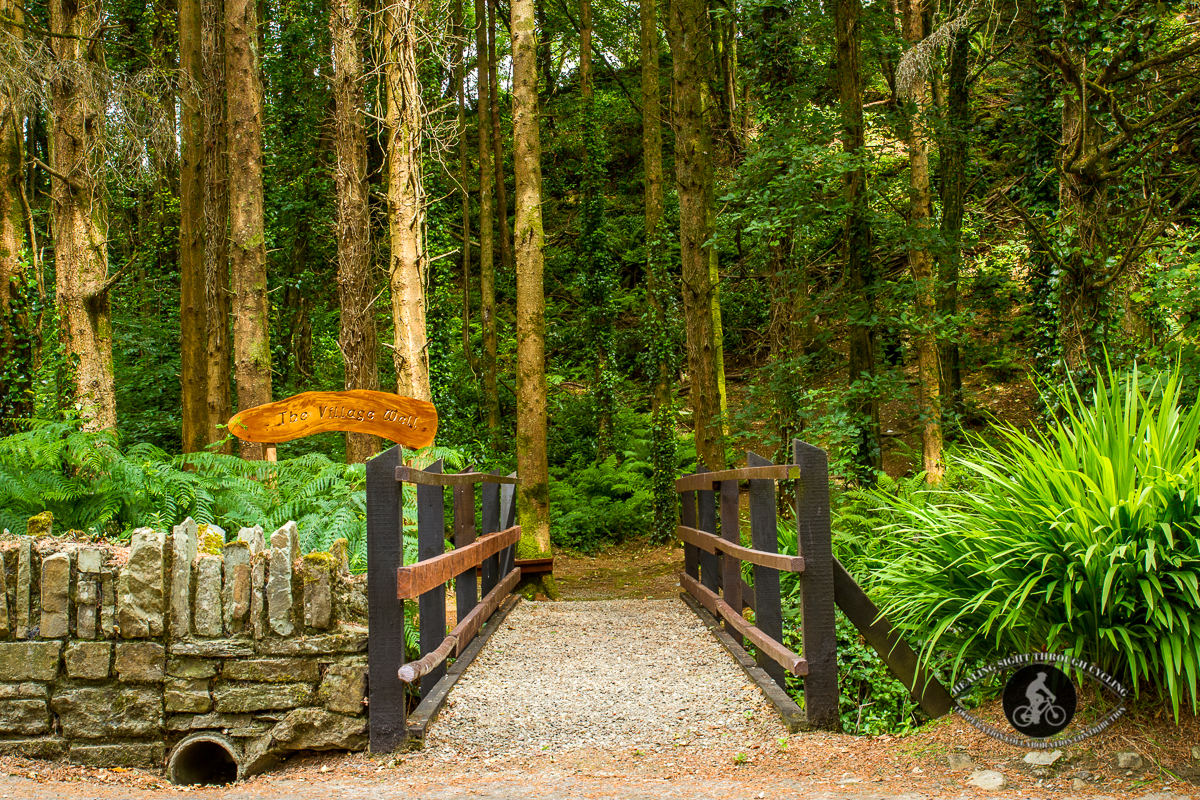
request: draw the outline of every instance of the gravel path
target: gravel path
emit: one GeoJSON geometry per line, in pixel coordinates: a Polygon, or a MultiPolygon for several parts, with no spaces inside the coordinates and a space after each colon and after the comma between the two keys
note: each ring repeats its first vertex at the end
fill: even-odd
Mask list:
{"type": "Polygon", "coordinates": [[[773,709],[692,612],[678,600],[617,600],[547,603],[523,602],[515,609],[453,689],[445,709],[429,730],[426,747],[433,758],[453,759],[463,754],[492,758],[532,754],[557,754],[585,747],[628,750],[631,756],[681,747],[715,748],[732,753],[771,743],[785,732],[773,709]]]}

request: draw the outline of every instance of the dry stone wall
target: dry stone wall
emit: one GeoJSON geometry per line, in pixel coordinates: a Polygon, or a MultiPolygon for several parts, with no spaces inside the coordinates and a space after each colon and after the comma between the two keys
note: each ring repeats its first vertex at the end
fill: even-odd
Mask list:
{"type": "Polygon", "coordinates": [[[135,531],[128,547],[47,537],[7,539],[0,544],[0,753],[67,759],[74,763],[161,769],[173,744],[199,733],[219,735],[232,744],[245,775],[265,769],[291,749],[365,749],[368,742],[365,711],[367,641],[365,579],[350,576],[345,541],[336,542],[331,552],[300,555],[297,526],[290,522],[266,538],[261,527],[241,529],[236,541],[225,543],[224,531],[187,520],[169,533],[144,527],[135,531]]]}

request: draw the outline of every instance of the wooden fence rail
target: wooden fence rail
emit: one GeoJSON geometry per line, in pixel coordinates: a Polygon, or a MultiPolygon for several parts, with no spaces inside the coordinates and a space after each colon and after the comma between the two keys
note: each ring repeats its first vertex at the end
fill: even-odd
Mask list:
{"type": "Polygon", "coordinates": [[[676,531],[685,548],[685,568],[679,579],[687,594],[721,623],[738,651],[748,642],[755,647],[758,666],[782,689],[786,688],[786,673],[803,678],[804,712],[783,696],[795,716],[802,713],[809,727],[840,730],[835,604],[840,607],[931,718],[948,714],[952,704],[948,691],[933,676],[919,669],[914,652],[832,554],[827,456],[822,450],[797,440],[793,442],[793,464],[776,465],[749,451],[745,468],[711,472],[701,465],[694,474],[681,477],[674,486],[681,497],[681,522],[676,531]],[[800,584],[802,655],[789,650],[783,642],[779,571],[797,573],[800,584]],[[794,480],[798,554],[792,556],[778,553],[775,481],[794,480]],[[749,481],[750,548],[741,544],[740,481],[749,481]],[[742,562],[753,565],[753,588],[742,579],[742,562]],[[754,611],[754,625],[743,617],[744,607],[754,611]]]}
{"type": "Polygon", "coordinates": [[[521,577],[513,555],[521,532],[515,524],[514,490],[519,480],[497,473],[444,473],[441,460],[424,470],[402,465],[399,445],[373,458],[367,465],[367,519],[368,579],[370,750],[379,754],[402,748],[411,734],[421,738],[459,672],[447,677],[446,658],[469,655],[468,646],[493,614],[501,608],[521,577]],[[403,486],[405,482],[417,485],[417,564],[403,565],[403,486]],[[403,601],[415,597],[419,607],[421,658],[406,664],[403,601]],[[454,550],[445,553],[445,487],[452,490],[454,550]],[[458,624],[447,635],[445,584],[454,580],[458,624]],[[418,683],[421,703],[410,719],[407,713],[407,684],[418,683]],[[476,522],[475,487],[481,487],[479,526],[476,522]]]}

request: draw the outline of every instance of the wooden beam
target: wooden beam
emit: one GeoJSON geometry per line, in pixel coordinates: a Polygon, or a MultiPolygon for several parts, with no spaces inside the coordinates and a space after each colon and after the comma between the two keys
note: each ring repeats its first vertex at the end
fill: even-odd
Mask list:
{"type": "Polygon", "coordinates": [[[723,552],[731,555],[735,558],[758,565],[784,571],[799,573],[804,571],[805,562],[803,557],[774,553],[767,553],[730,542],[707,532],[679,525],[676,531],[677,537],[686,543],[694,545],[704,551],[710,553],[723,552]]]}
{"type": "Polygon", "coordinates": [[[405,683],[412,683],[429,674],[447,659],[452,653],[457,656],[463,652],[482,626],[487,621],[516,585],[520,577],[519,570],[514,569],[447,635],[436,649],[418,660],[404,664],[398,671],[399,679],[405,683]]]}
{"type": "Polygon", "coordinates": [[[729,622],[736,631],[751,642],[760,652],[765,654],[793,675],[804,676],[808,674],[808,664],[803,658],[791,651],[737,614],[733,610],[724,600],[685,573],[679,573],[681,585],[702,605],[711,613],[729,622]]]}
{"type": "Polygon", "coordinates": [[[463,572],[481,564],[483,560],[520,540],[521,532],[520,525],[477,539],[473,544],[408,566],[400,567],[397,571],[397,598],[410,599],[439,586],[463,572]]]}
{"type": "Polygon", "coordinates": [[[420,485],[437,486],[458,486],[479,483],[491,483],[520,485],[520,478],[506,477],[487,473],[471,472],[434,474],[410,466],[400,465],[395,470],[396,480],[420,485]]]}
{"type": "Polygon", "coordinates": [[[689,475],[683,476],[675,482],[675,492],[699,490],[711,490],[713,485],[726,481],[736,481],[756,479],[794,480],[800,477],[799,467],[795,465],[765,465],[689,475]]]}
{"type": "Polygon", "coordinates": [[[429,674],[445,661],[457,644],[457,637],[453,635],[448,635],[437,648],[417,661],[405,664],[399,668],[398,675],[401,682],[411,684],[429,674]]]}
{"type": "Polygon", "coordinates": [[[450,635],[455,636],[457,640],[455,647],[455,656],[460,655],[473,639],[480,628],[516,586],[521,576],[521,569],[514,569],[501,580],[475,607],[470,613],[460,620],[450,635]]]}
{"type": "Polygon", "coordinates": [[[837,605],[876,651],[892,673],[909,691],[913,698],[931,718],[937,718],[951,712],[954,703],[949,693],[936,677],[920,667],[917,655],[870,599],[838,560],[833,558],[834,595],[837,605]]]}

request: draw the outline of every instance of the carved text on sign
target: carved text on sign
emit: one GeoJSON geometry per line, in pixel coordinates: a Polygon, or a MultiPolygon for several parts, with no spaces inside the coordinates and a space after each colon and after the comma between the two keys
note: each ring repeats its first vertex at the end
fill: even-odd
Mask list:
{"type": "Polygon", "coordinates": [[[270,443],[283,442],[325,431],[351,431],[375,434],[409,447],[419,448],[432,444],[437,427],[437,410],[429,402],[382,392],[366,390],[350,390],[342,392],[308,392],[241,412],[229,420],[229,429],[237,437],[247,441],[270,443]]]}

